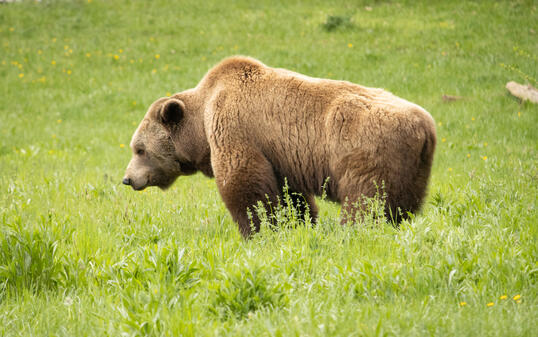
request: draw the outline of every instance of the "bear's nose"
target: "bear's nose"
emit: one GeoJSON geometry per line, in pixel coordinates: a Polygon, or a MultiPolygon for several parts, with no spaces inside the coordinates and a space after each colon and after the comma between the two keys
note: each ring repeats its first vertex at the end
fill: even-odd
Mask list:
{"type": "Polygon", "coordinates": [[[124,178],[122,181],[123,184],[127,185],[131,185],[131,181],[130,178],[124,178]]]}

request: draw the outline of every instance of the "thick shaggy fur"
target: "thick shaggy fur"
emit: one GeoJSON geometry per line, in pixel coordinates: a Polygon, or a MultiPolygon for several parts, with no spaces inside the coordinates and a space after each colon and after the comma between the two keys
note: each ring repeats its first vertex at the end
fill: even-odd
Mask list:
{"type": "MultiPolygon", "coordinates": [[[[286,179],[295,202],[306,201],[312,217],[316,219],[317,213],[314,196],[322,194],[324,183],[329,199],[345,204],[344,214],[354,214],[363,207],[362,197],[374,197],[378,191],[386,194],[386,215],[398,222],[410,212],[418,211],[424,197],[430,173],[436,141],[435,124],[430,114],[420,107],[381,89],[368,88],[348,82],[313,78],[282,69],[271,68],[251,58],[233,57],[224,60],[209,71],[195,88],[158,100],[152,105],[130,143],[135,156],[129,165],[124,183],[129,182],[136,190],[151,185],[168,187],[178,175],[189,174],[199,170],[209,176],[215,176],[219,192],[243,235],[247,238],[252,232],[246,210],[261,201],[276,204],[286,179]],[[145,157],[140,157],[136,151],[143,147],[145,157]]],[[[254,230],[259,230],[259,219],[253,217],[254,230]]]]}

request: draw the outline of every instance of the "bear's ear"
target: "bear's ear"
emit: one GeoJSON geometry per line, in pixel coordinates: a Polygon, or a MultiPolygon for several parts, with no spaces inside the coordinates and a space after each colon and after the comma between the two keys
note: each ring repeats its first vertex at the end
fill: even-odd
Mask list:
{"type": "Polygon", "coordinates": [[[185,107],[184,103],[180,100],[172,98],[163,104],[160,113],[160,117],[161,121],[165,124],[175,124],[179,122],[183,118],[185,107]]]}

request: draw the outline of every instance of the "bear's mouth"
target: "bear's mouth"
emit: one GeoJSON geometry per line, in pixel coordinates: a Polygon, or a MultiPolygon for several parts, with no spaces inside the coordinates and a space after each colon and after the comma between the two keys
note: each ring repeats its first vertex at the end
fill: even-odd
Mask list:
{"type": "Polygon", "coordinates": [[[133,189],[133,190],[137,191],[141,191],[145,189],[145,188],[149,186],[146,181],[146,183],[145,184],[139,185],[131,185],[133,189]]]}
{"type": "Polygon", "coordinates": [[[187,165],[185,168],[187,172],[181,171],[179,174],[170,176],[171,175],[165,175],[164,172],[155,172],[155,174],[147,174],[145,181],[138,181],[138,183],[132,183],[131,186],[135,191],[141,191],[147,188],[147,187],[154,186],[158,187],[162,190],[167,190],[175,181],[180,175],[191,174],[197,171],[191,166],[187,165]]]}
{"type": "Polygon", "coordinates": [[[145,185],[141,186],[132,186],[133,189],[137,191],[141,191],[145,189],[147,186],[148,185],[145,185]]]}
{"type": "Polygon", "coordinates": [[[133,182],[131,185],[132,189],[136,191],[141,191],[150,186],[150,178],[152,178],[148,175],[146,178],[146,180],[141,184],[137,184],[133,182]]]}

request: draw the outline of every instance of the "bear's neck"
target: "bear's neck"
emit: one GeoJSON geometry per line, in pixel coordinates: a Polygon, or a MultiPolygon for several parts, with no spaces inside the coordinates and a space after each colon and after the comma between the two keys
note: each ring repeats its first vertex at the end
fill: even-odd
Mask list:
{"type": "Polygon", "coordinates": [[[205,176],[212,177],[214,176],[213,170],[211,164],[210,146],[206,138],[203,113],[205,109],[205,103],[207,99],[197,91],[197,87],[175,95],[184,102],[190,117],[189,127],[194,130],[193,135],[197,135],[196,139],[191,139],[192,145],[189,159],[196,170],[201,171],[205,176]]]}
{"type": "Polygon", "coordinates": [[[208,151],[207,155],[198,163],[196,164],[196,168],[200,171],[206,176],[211,178],[214,177],[213,168],[212,170],[210,152],[208,151]]]}

